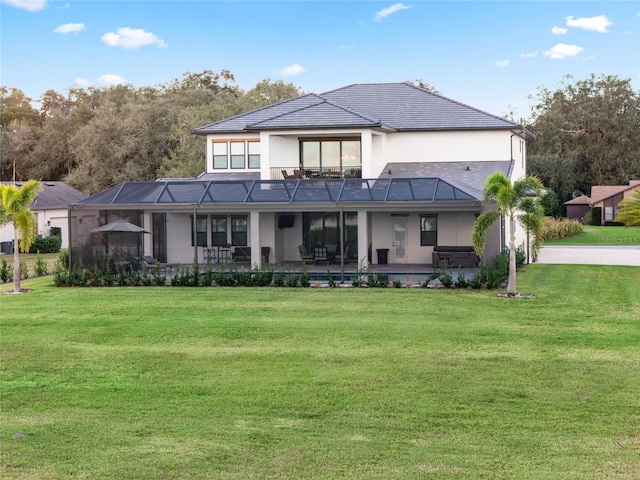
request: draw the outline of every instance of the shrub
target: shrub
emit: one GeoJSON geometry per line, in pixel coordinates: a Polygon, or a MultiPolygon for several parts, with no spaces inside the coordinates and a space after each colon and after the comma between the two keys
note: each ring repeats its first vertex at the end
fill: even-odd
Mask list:
{"type": "Polygon", "coordinates": [[[50,237],[37,238],[31,246],[29,252],[33,254],[38,252],[45,253],[56,253],[60,251],[61,247],[61,236],[48,236],[50,237]]]}
{"type": "Polygon", "coordinates": [[[48,265],[46,261],[44,260],[39,251],[37,253],[36,262],[34,270],[36,276],[44,276],[48,274],[48,265]]]}
{"type": "Polygon", "coordinates": [[[481,271],[477,269],[472,278],[469,282],[469,286],[470,285],[472,289],[479,289],[482,287],[483,283],[483,276],[481,271]]]}
{"type": "Polygon", "coordinates": [[[284,287],[286,283],[286,277],[284,272],[280,271],[275,277],[274,282],[274,286],[279,287],[284,287]]]}
{"type": "Polygon", "coordinates": [[[377,286],[381,288],[385,288],[388,287],[389,283],[389,278],[387,273],[382,272],[377,274],[377,286]]]}
{"type": "Polygon", "coordinates": [[[53,236],[57,236],[61,238],[62,236],[62,229],[63,228],[54,226],[50,228],[50,235],[53,236]]]}
{"type": "Polygon", "coordinates": [[[542,240],[557,240],[577,236],[583,234],[583,226],[578,222],[573,220],[563,219],[554,219],[546,218],[543,224],[542,240]]]}
{"type": "Polygon", "coordinates": [[[65,269],[69,269],[69,251],[67,250],[62,250],[58,256],[58,263],[59,261],[61,267],[65,269]]]}
{"type": "Polygon", "coordinates": [[[330,269],[327,269],[327,278],[329,287],[336,287],[336,283],[331,273],[330,269]]]}
{"type": "Polygon", "coordinates": [[[300,280],[300,284],[301,286],[306,288],[310,286],[310,282],[309,277],[308,270],[305,263],[303,263],[302,266],[302,270],[300,280]]]}
{"type": "Polygon", "coordinates": [[[487,288],[492,289],[498,288],[500,284],[504,282],[508,279],[509,269],[509,251],[505,249],[498,255],[492,258],[486,265],[486,280],[487,288]]]}
{"type": "Polygon", "coordinates": [[[469,280],[467,280],[465,275],[463,271],[459,271],[457,278],[454,284],[457,288],[467,288],[470,284],[469,280]]]}
{"type": "Polygon", "coordinates": [[[2,259],[0,263],[0,281],[2,281],[2,283],[6,283],[10,281],[11,278],[12,280],[13,274],[13,270],[12,266],[9,265],[5,258],[2,258],[2,259]]]}
{"type": "Polygon", "coordinates": [[[153,283],[157,286],[162,286],[166,284],[166,276],[162,275],[162,273],[161,266],[159,262],[157,262],[154,268],[152,276],[153,276],[153,283]]]}

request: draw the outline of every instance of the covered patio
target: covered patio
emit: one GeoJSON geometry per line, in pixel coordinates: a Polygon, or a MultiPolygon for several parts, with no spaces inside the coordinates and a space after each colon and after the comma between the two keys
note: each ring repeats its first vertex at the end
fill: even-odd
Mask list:
{"type": "Polygon", "coordinates": [[[305,261],[310,272],[326,272],[328,267],[332,274],[353,274],[359,266],[399,276],[425,276],[431,274],[431,246],[438,240],[445,243],[453,241],[468,245],[470,228],[482,208],[478,193],[441,178],[389,178],[371,179],[221,180],[167,180],[152,182],[126,182],[70,206],[70,262],[73,267],[92,268],[96,261],[96,247],[91,245],[91,232],[109,222],[124,219],[150,232],[143,240],[142,253],[168,265],[189,264],[204,265],[212,260],[218,261],[224,249],[225,259],[240,259],[248,265],[259,265],[265,260],[275,266],[286,265],[293,269],[303,259],[297,248],[333,247],[328,261],[305,261]],[[421,235],[419,224],[421,217],[433,217],[441,215],[438,237],[421,235]],[[380,253],[395,247],[388,259],[380,253]],[[414,231],[410,239],[405,231],[409,225],[414,231]],[[464,229],[459,231],[458,221],[464,217],[464,229]],[[346,262],[342,269],[340,258],[346,262]],[[403,251],[397,249],[401,241],[403,251]]]}

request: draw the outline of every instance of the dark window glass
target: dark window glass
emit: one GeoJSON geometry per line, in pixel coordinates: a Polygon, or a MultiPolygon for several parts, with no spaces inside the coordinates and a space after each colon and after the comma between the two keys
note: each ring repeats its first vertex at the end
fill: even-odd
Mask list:
{"type": "Polygon", "coordinates": [[[212,240],[211,245],[214,246],[222,246],[227,245],[228,241],[227,236],[227,217],[215,217],[211,219],[212,240]]]}
{"type": "Polygon", "coordinates": [[[421,239],[421,246],[433,246],[437,245],[437,216],[433,215],[420,215],[421,239]]]}
{"type": "Polygon", "coordinates": [[[247,233],[247,219],[248,218],[244,217],[231,218],[231,230],[232,245],[243,246],[247,246],[247,242],[248,238],[247,233]]]}
{"type": "MultiPolygon", "coordinates": [[[[196,216],[196,224],[197,246],[207,246],[207,216],[196,216]]],[[[193,216],[191,216],[191,245],[194,245],[194,238],[193,220],[193,216]]]]}

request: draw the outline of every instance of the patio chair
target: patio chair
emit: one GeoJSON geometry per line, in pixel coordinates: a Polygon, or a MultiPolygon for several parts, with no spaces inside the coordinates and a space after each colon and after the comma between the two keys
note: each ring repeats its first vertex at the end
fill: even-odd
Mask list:
{"type": "Polygon", "coordinates": [[[304,171],[301,169],[295,169],[294,172],[294,178],[300,179],[304,179],[308,178],[304,171]]]}
{"type": "Polygon", "coordinates": [[[298,178],[294,175],[289,175],[285,169],[282,169],[281,172],[283,176],[284,179],[295,179],[298,178]]]}
{"type": "Polygon", "coordinates": [[[330,263],[333,263],[337,254],[338,249],[338,245],[336,244],[326,244],[328,259],[330,263]]]}
{"type": "MultiPolygon", "coordinates": [[[[344,250],[344,263],[346,263],[349,259],[350,251],[350,247],[351,246],[347,245],[344,250]]],[[[334,260],[336,263],[340,263],[342,258],[340,251],[337,251],[334,260]]]]}
{"type": "Polygon", "coordinates": [[[154,266],[158,263],[160,263],[153,257],[148,255],[144,255],[146,256],[141,257],[142,263],[143,263],[148,266],[154,266]]]}
{"type": "Polygon", "coordinates": [[[301,258],[303,262],[310,261],[314,261],[315,259],[314,255],[308,252],[305,246],[306,245],[300,245],[298,246],[301,258]]]}
{"type": "Polygon", "coordinates": [[[328,264],[329,263],[329,259],[327,249],[327,247],[321,246],[319,247],[315,247],[314,252],[314,261],[316,265],[320,262],[324,262],[328,264]]]}

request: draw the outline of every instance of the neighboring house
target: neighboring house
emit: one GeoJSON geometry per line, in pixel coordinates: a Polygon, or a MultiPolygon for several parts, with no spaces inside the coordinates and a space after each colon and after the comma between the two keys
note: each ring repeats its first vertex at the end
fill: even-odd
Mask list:
{"type": "MultiPolygon", "coordinates": [[[[37,235],[41,237],[46,237],[50,235],[51,227],[57,227],[61,229],[62,239],[62,248],[68,248],[69,242],[68,213],[69,206],[82,200],[88,196],[63,182],[55,181],[40,181],[42,189],[38,194],[30,208],[35,213],[37,228],[37,235]]],[[[14,229],[12,225],[4,225],[0,227],[0,241],[4,247],[9,242],[13,242],[14,238],[14,229]]],[[[16,187],[22,187],[24,182],[15,182],[16,187]]],[[[13,182],[1,182],[4,184],[13,184],[13,182]]]]}
{"type": "MultiPolygon", "coordinates": [[[[144,227],[150,234],[130,238],[145,253],[163,262],[187,264],[205,259],[210,253],[243,247],[252,264],[259,263],[266,246],[270,263],[301,261],[300,244],[308,251],[319,245],[334,246],[342,243],[350,260],[357,262],[431,264],[434,245],[469,246],[476,217],[483,212],[482,192],[487,176],[498,170],[514,181],[526,175],[526,141],[533,137],[523,126],[403,82],[386,84],[357,84],[320,94],[309,94],[194,129],[196,135],[206,136],[206,172],[194,179],[162,179],[155,182],[125,182],[77,203],[70,209],[72,232],[72,262],[87,263],[87,252],[102,242],[90,230],[120,218],[144,227]]],[[[501,225],[490,236],[485,256],[490,257],[500,252],[509,226],[501,225]]],[[[526,245],[525,232],[517,226],[518,245],[526,245]]]]}
{"type": "Polygon", "coordinates": [[[571,220],[575,220],[581,222],[586,214],[591,211],[591,198],[585,195],[581,195],[576,197],[571,200],[564,203],[566,206],[566,218],[571,220]]]}
{"type": "Polygon", "coordinates": [[[620,203],[623,199],[631,199],[634,191],[640,189],[640,180],[631,180],[628,185],[606,186],[593,186],[591,189],[591,196],[581,196],[564,203],[567,207],[567,218],[578,220],[582,220],[585,214],[590,211],[594,207],[600,207],[601,217],[601,224],[615,221],[620,203]]]}

